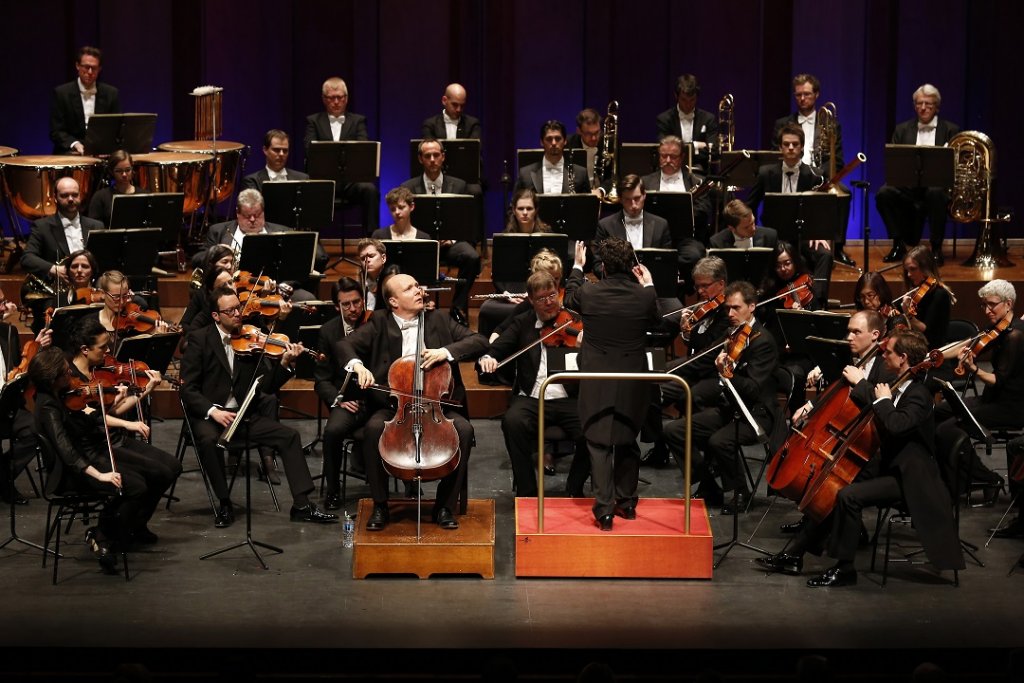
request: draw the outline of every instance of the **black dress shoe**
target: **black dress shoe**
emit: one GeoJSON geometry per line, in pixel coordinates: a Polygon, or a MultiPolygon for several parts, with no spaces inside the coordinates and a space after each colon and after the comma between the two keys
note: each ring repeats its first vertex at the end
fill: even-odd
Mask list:
{"type": "Polygon", "coordinates": [[[856,266],[856,262],[852,258],[847,255],[843,249],[836,249],[833,254],[833,258],[835,262],[841,263],[847,266],[854,267],[856,266]]]}
{"type": "Polygon", "coordinates": [[[379,531],[384,529],[389,522],[389,509],[387,503],[375,503],[373,510],[367,522],[366,527],[367,531],[379,531]]]}
{"type": "Polygon", "coordinates": [[[310,502],[305,506],[300,508],[293,506],[290,511],[290,520],[293,522],[306,522],[322,524],[336,523],[339,517],[335,514],[322,512],[314,503],[310,502]]]}
{"type": "Polygon", "coordinates": [[[856,585],[857,581],[857,572],[853,569],[842,569],[838,567],[832,567],[821,575],[808,580],[806,584],[810,587],[839,587],[843,586],[856,585]]]}
{"type": "Polygon", "coordinates": [[[733,496],[728,497],[729,499],[725,501],[722,507],[722,515],[733,515],[739,512],[745,512],[750,497],[750,493],[745,491],[740,491],[733,496]]]}
{"type": "Polygon", "coordinates": [[[598,518],[596,521],[601,531],[611,531],[613,528],[613,524],[614,514],[607,514],[598,518]]]}
{"type": "Polygon", "coordinates": [[[619,516],[627,520],[635,520],[637,515],[635,506],[615,506],[614,514],[619,516]]]}
{"type": "Polygon", "coordinates": [[[418,483],[415,480],[405,481],[405,497],[408,498],[414,499],[417,497],[419,489],[418,483]]]}
{"type": "Polygon", "coordinates": [[[341,499],[339,494],[335,492],[328,492],[325,497],[325,509],[330,510],[337,510],[341,508],[341,499]]]}
{"type": "Polygon", "coordinates": [[[723,505],[724,501],[724,496],[722,490],[716,487],[698,487],[696,494],[696,497],[703,499],[706,507],[719,507],[723,505]]]}
{"type": "Polygon", "coordinates": [[[231,526],[234,521],[233,505],[229,502],[221,505],[215,513],[215,528],[225,528],[231,526]]]}
{"type": "Polygon", "coordinates": [[[906,248],[901,244],[895,244],[895,242],[890,252],[883,257],[883,262],[890,263],[902,261],[906,254],[906,248]]]}
{"type": "Polygon", "coordinates": [[[434,516],[436,522],[441,529],[450,530],[458,529],[459,525],[452,513],[448,508],[439,508],[434,516]]]}
{"type": "Polygon", "coordinates": [[[764,557],[756,558],[755,561],[759,566],[770,571],[790,575],[799,575],[802,570],[802,556],[791,555],[784,552],[764,557]]]}
{"type": "Polygon", "coordinates": [[[469,319],[467,313],[455,306],[452,306],[450,310],[450,317],[457,322],[464,326],[469,327],[469,319]]]}
{"type": "Polygon", "coordinates": [[[96,527],[91,527],[86,531],[85,540],[104,572],[108,574],[117,574],[117,555],[112,550],[108,541],[102,538],[96,527]]]}
{"type": "Polygon", "coordinates": [[[659,442],[655,442],[654,446],[645,452],[641,459],[641,464],[656,468],[661,468],[667,466],[669,462],[669,455],[666,444],[659,442]]]}
{"type": "Polygon", "coordinates": [[[985,485],[982,489],[982,501],[981,506],[986,507],[992,507],[998,500],[1000,494],[1004,488],[1004,482],[1001,477],[997,477],[997,480],[985,485]]]}
{"type": "Polygon", "coordinates": [[[780,532],[786,534],[797,534],[802,530],[805,522],[804,518],[802,518],[795,522],[785,523],[781,524],[779,528],[780,532]]]}

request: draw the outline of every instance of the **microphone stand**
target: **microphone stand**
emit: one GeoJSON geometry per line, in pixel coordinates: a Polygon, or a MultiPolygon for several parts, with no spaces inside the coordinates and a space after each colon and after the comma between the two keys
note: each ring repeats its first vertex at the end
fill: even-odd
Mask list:
{"type": "Polygon", "coordinates": [[[869,260],[870,228],[868,218],[868,191],[870,184],[866,181],[852,181],[852,186],[861,190],[862,204],[862,227],[863,249],[863,273],[871,272],[869,260]]]}

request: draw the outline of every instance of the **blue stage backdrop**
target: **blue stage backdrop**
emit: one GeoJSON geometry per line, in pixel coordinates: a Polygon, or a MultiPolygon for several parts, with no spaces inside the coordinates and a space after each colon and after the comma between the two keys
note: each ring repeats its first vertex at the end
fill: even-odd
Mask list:
{"type": "MultiPolygon", "coordinates": [[[[482,118],[488,233],[502,229],[503,170],[515,177],[515,149],[538,146],[538,125],[548,118],[560,118],[573,130],[575,113],[589,105],[603,112],[610,99],[620,103],[620,140],[641,143],[655,139],[655,115],[674,104],[672,89],[676,75],[692,71],[701,82],[700,107],[714,112],[722,95],[734,95],[737,148],[767,148],[773,120],[793,110],[790,81],[794,73],[811,72],[823,81],[821,100],[837,104],[846,159],[863,150],[869,161],[850,178],[870,181],[869,222],[873,239],[886,237],[872,197],[884,181],[883,148],[895,124],[913,116],[911,94],[920,83],[933,82],[944,95],[940,115],[992,137],[1003,162],[995,204],[1012,206],[1015,177],[1010,164],[1022,147],[1021,96],[1014,80],[1016,33],[1024,23],[1024,4],[991,0],[868,0],[844,3],[762,0],[703,3],[662,0],[519,0],[510,3],[481,0],[395,0],[282,2],[266,0],[156,0],[139,4],[100,0],[37,0],[6,5],[6,105],[0,112],[0,142],[28,154],[49,153],[48,120],[50,92],[55,85],[73,79],[75,48],[88,43],[104,49],[102,79],[119,87],[124,111],[159,113],[155,143],[193,138],[192,88],[208,83],[224,87],[225,138],[253,146],[245,172],[261,167],[260,143],[267,128],[282,127],[293,135],[292,167],[304,165],[301,145],[305,116],[321,109],[319,86],[327,76],[340,75],[349,83],[350,110],[367,116],[371,138],[382,140],[381,194],[408,178],[408,139],[419,137],[421,120],[438,112],[444,85],[457,80],[468,89],[467,112],[482,118]]],[[[861,235],[862,213],[859,193],[855,198],[848,236],[861,235]]]]}

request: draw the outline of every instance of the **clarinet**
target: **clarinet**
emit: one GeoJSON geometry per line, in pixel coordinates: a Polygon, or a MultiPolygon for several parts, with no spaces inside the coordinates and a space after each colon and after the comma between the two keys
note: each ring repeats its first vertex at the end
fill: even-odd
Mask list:
{"type": "Polygon", "coordinates": [[[572,148],[567,148],[562,156],[567,169],[567,174],[569,189],[568,194],[575,194],[575,178],[574,165],[572,162],[572,148]]]}

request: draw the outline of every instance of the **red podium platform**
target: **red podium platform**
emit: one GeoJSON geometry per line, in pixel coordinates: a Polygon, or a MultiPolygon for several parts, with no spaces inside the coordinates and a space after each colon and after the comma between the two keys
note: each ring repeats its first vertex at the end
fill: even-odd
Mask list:
{"type": "Polygon", "coordinates": [[[537,498],[516,498],[516,577],[700,578],[712,579],[713,539],[707,512],[701,499],[690,500],[691,532],[687,535],[684,529],[685,500],[642,498],[637,508],[637,520],[625,520],[616,516],[612,532],[601,532],[595,524],[592,512],[593,499],[569,498],[544,498],[544,533],[537,532],[537,498]]]}

